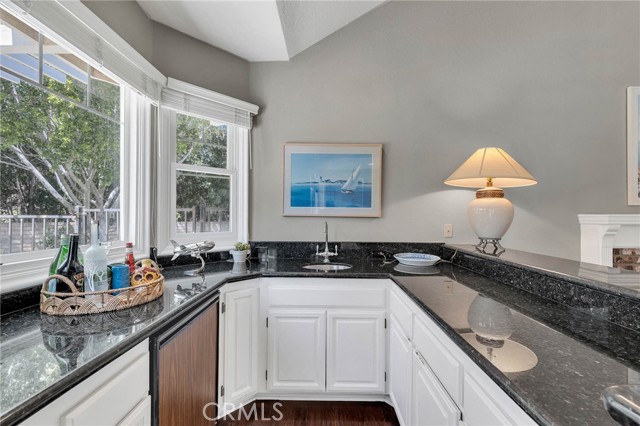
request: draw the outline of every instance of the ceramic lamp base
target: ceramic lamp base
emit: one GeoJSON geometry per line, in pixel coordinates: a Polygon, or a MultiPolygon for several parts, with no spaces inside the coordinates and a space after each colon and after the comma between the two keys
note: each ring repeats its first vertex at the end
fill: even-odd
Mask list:
{"type": "Polygon", "coordinates": [[[468,219],[472,228],[478,237],[482,240],[500,240],[508,230],[513,220],[514,214],[514,209],[512,203],[504,197],[504,193],[502,189],[493,187],[488,187],[476,191],[476,198],[468,205],[468,219]]]}

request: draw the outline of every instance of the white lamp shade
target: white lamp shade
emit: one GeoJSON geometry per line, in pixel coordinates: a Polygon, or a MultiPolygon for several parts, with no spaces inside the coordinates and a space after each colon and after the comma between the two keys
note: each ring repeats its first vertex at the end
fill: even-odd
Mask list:
{"type": "Polygon", "coordinates": [[[493,186],[504,188],[511,187],[535,185],[537,181],[530,173],[501,148],[491,147],[479,149],[470,157],[452,174],[445,180],[445,184],[454,186],[476,188],[485,188],[488,178],[492,179],[493,186]]]}

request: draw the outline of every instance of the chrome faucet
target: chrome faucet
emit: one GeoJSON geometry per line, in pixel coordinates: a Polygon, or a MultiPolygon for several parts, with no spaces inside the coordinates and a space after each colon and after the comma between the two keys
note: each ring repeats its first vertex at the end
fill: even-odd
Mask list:
{"type": "Polygon", "coordinates": [[[319,252],[319,245],[316,246],[316,256],[323,256],[324,258],[323,263],[328,263],[330,262],[329,258],[332,256],[337,256],[338,254],[338,248],[337,243],[334,248],[334,252],[330,252],[329,250],[328,235],[328,225],[326,221],[325,221],[324,225],[325,241],[325,247],[324,252],[319,252]]]}

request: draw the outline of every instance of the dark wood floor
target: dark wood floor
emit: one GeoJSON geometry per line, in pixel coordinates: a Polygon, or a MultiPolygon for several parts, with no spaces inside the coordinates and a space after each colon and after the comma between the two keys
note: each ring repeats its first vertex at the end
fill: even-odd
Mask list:
{"type": "Polygon", "coordinates": [[[399,424],[393,408],[384,402],[330,402],[308,401],[257,401],[245,407],[243,411],[238,410],[215,422],[217,426],[242,426],[246,425],[259,426],[345,426],[365,425],[370,426],[398,426],[399,424]]]}

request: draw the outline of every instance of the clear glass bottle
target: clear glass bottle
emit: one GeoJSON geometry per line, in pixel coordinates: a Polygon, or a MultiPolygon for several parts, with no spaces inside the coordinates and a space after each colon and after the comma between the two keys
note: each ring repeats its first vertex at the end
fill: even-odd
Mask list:
{"type": "MultiPolygon", "coordinates": [[[[69,244],[69,253],[64,263],[60,266],[56,272],[58,274],[66,277],[75,285],[78,291],[84,291],[84,268],[78,257],[79,239],[78,234],[71,234],[69,244]]],[[[56,292],[71,292],[71,288],[61,281],[56,283],[56,292]]]]}
{"type": "Polygon", "coordinates": [[[108,262],[106,249],[99,244],[98,233],[98,223],[92,220],[91,227],[91,244],[84,255],[85,291],[99,291],[108,290],[108,271],[107,264],[108,262]]]}
{"type": "MultiPolygon", "coordinates": [[[[60,247],[58,252],[52,261],[50,265],[49,271],[49,275],[55,275],[58,269],[66,259],[68,255],[69,249],[69,235],[63,234],[60,239],[60,247]]],[[[56,292],[56,280],[54,279],[49,282],[48,287],[48,291],[52,292],[56,292]]]]}

